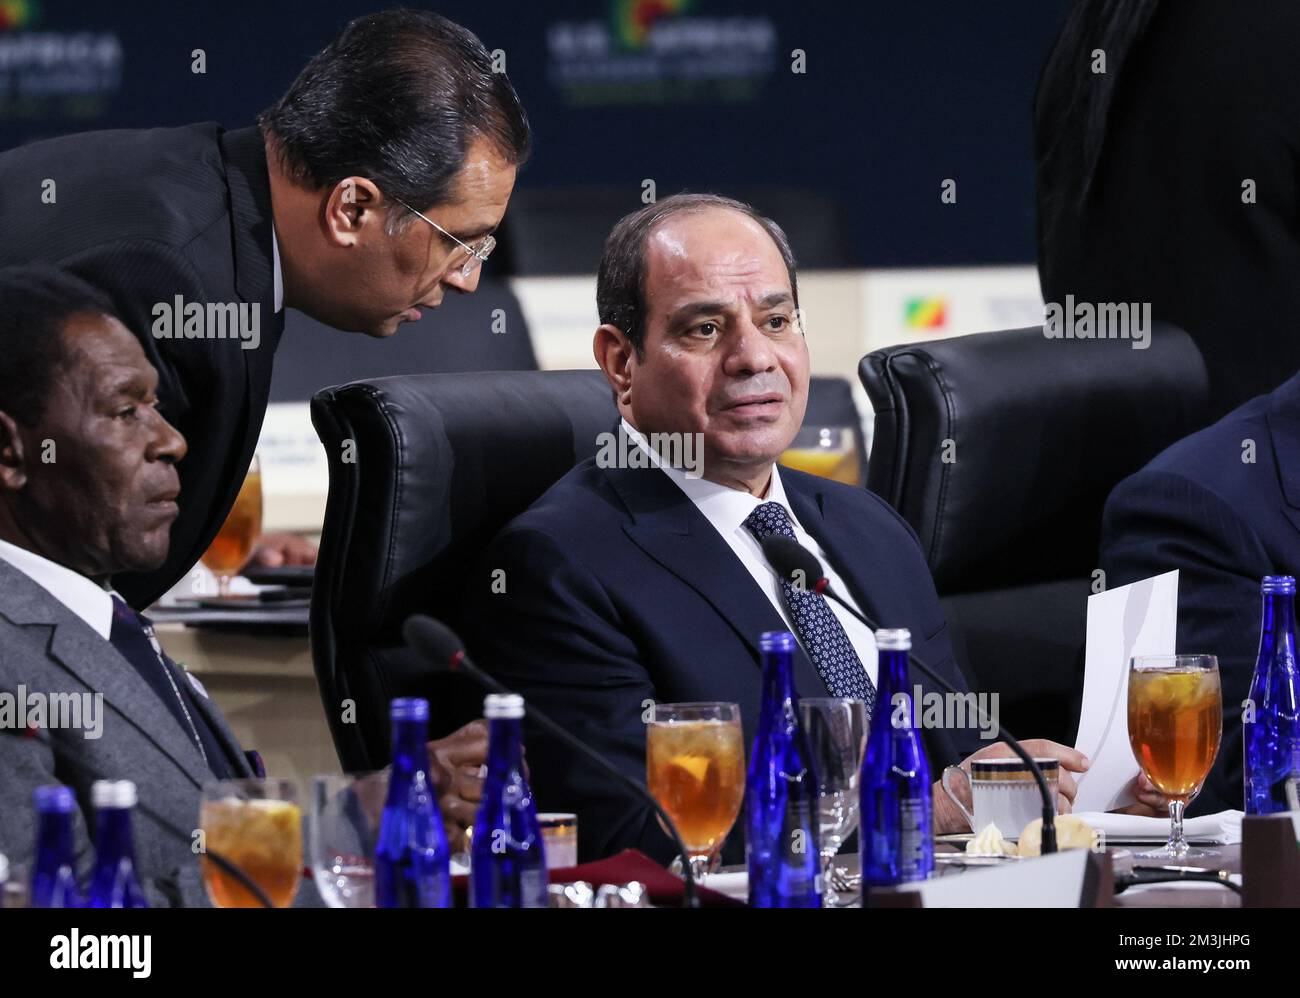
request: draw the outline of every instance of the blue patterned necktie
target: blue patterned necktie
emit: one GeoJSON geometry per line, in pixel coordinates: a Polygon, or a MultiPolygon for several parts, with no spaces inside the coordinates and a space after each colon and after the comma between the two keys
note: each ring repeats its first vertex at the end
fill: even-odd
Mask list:
{"type": "MultiPolygon", "coordinates": [[[[875,698],[875,688],[844,628],[822,595],[807,589],[796,588],[787,578],[780,581],[784,597],[800,641],[833,696],[858,698],[865,701],[867,717],[872,715],[875,698]]],[[[776,535],[795,540],[794,530],[786,511],[779,503],[767,502],[756,507],[744,521],[744,526],[761,542],[767,537],[776,535]]]]}

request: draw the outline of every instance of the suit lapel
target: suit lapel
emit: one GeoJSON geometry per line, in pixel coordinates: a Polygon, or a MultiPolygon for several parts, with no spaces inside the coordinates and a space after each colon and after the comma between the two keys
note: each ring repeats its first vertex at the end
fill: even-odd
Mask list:
{"type": "Polygon", "coordinates": [[[1284,513],[1296,528],[1300,531],[1300,376],[1296,376],[1274,392],[1271,398],[1266,417],[1270,433],[1270,440],[1281,489],[1286,503],[1284,513]]]}
{"type": "MultiPolygon", "coordinates": [[[[673,481],[657,468],[631,469],[607,469],[608,479],[632,516],[623,529],[635,545],[697,592],[730,625],[749,652],[756,666],[760,663],[759,638],[764,631],[788,631],[787,624],[724,539],[673,481]]],[[[794,663],[796,687],[809,697],[826,695],[826,685],[801,648],[796,651],[794,663]]]]}
{"type": "Polygon", "coordinates": [[[5,594],[3,615],[17,626],[44,626],[54,628],[47,649],[48,657],[90,690],[102,694],[105,707],[115,712],[120,722],[134,727],[197,786],[211,776],[196,747],[179,727],[167,708],[131,665],[104,639],[25,574],[0,559],[0,584],[5,594]]]}
{"type": "Polygon", "coordinates": [[[881,613],[871,597],[868,573],[870,566],[880,566],[882,560],[875,556],[874,541],[869,531],[858,531],[849,536],[855,525],[855,518],[846,510],[841,509],[833,490],[825,489],[816,477],[788,469],[782,469],[782,482],[792,509],[803,527],[818,543],[834,570],[844,583],[863,614],[879,621],[881,613]],[[843,553],[850,550],[854,557],[846,559],[843,553]],[[827,525],[831,523],[835,524],[834,533],[827,525]]]}
{"type": "MultiPolygon", "coordinates": [[[[210,698],[193,687],[187,672],[178,664],[168,658],[168,665],[177,684],[187,687],[194,693],[191,699],[221,743],[237,777],[251,777],[253,773],[246,756],[237,738],[229,727],[223,715],[210,698]]],[[[211,779],[210,773],[206,778],[211,779]]]]}

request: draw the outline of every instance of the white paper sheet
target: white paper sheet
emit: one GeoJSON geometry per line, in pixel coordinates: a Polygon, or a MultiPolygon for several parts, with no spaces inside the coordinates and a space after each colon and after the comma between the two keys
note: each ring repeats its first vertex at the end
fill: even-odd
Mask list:
{"type": "Polygon", "coordinates": [[[1135,802],[1130,785],[1140,771],[1129,743],[1127,727],[1127,684],[1130,659],[1136,655],[1175,654],[1176,640],[1178,577],[1177,570],[1091,596],[1088,600],[1084,690],[1080,725],[1075,747],[1091,759],[1091,769],[1077,778],[1079,786],[1073,811],[1107,811],[1135,802]]]}

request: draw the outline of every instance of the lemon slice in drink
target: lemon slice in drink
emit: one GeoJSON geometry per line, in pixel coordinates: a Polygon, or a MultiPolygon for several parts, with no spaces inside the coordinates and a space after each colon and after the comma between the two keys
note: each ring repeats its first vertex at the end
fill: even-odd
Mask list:
{"type": "Polygon", "coordinates": [[[696,784],[703,784],[712,760],[708,757],[696,755],[678,755],[669,760],[669,766],[687,773],[696,784]]]}

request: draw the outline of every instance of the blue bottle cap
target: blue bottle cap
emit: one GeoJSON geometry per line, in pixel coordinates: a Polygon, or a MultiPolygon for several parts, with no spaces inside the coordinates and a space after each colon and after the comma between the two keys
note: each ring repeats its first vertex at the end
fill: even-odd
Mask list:
{"type": "Polygon", "coordinates": [[[92,804],[97,809],[125,809],[134,807],[138,800],[136,784],[129,780],[99,780],[92,783],[92,804]]]}
{"type": "Polygon", "coordinates": [[[498,719],[518,719],[524,717],[524,700],[522,695],[511,693],[505,694],[489,694],[485,697],[484,706],[484,717],[489,720],[498,719]]]}
{"type": "Polygon", "coordinates": [[[1261,584],[1261,593],[1267,595],[1294,595],[1296,590],[1295,577],[1287,575],[1270,575],[1263,578],[1261,584]]]}
{"type": "Polygon", "coordinates": [[[429,717],[429,704],[427,699],[423,698],[411,697],[413,698],[397,698],[392,700],[390,706],[390,716],[392,721],[427,721],[429,717]]]}
{"type": "Polygon", "coordinates": [[[910,630],[906,628],[881,628],[876,630],[874,635],[878,650],[883,651],[907,651],[911,649],[911,641],[910,630]]]}
{"type": "Polygon", "coordinates": [[[46,785],[36,787],[33,794],[36,810],[42,813],[71,813],[75,805],[75,799],[72,791],[69,787],[62,785],[46,785]]]}
{"type": "Polygon", "coordinates": [[[793,634],[788,631],[770,631],[761,633],[759,642],[760,650],[765,653],[772,652],[793,652],[796,644],[793,634]]]}

